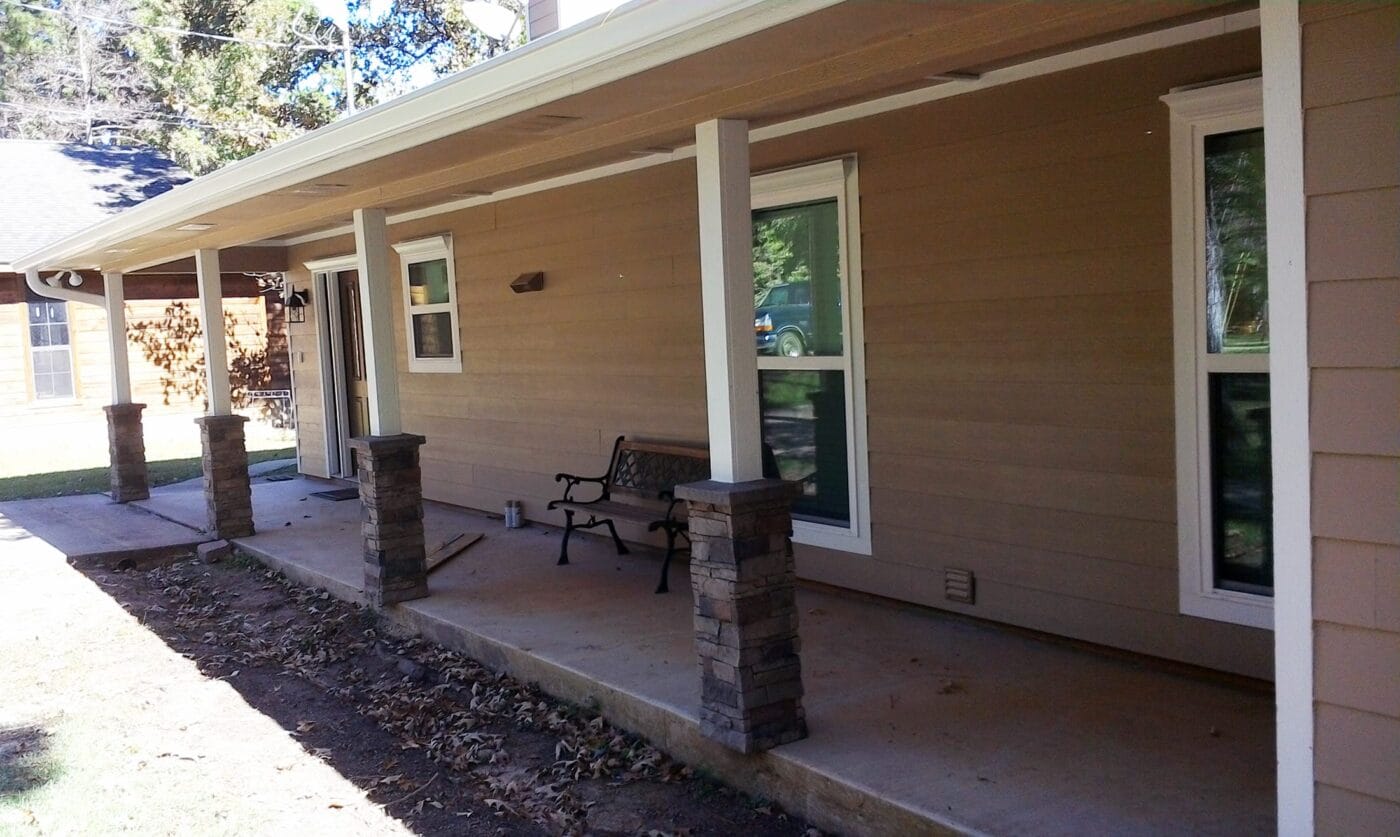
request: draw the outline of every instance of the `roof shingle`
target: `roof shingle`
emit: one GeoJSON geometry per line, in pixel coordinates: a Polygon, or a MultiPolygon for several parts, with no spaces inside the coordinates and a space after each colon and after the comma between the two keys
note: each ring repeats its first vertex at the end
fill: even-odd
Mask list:
{"type": "Polygon", "coordinates": [[[99,146],[44,141],[0,139],[0,184],[4,184],[5,197],[0,200],[0,264],[5,264],[50,242],[90,226],[105,217],[168,190],[191,179],[185,171],[155,151],[146,148],[99,146]]]}

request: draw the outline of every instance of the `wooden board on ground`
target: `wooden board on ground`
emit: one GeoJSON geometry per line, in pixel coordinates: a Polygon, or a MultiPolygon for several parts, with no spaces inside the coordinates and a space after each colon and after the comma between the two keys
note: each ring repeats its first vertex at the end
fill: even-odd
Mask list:
{"type": "Polygon", "coordinates": [[[437,547],[427,556],[426,563],[428,573],[433,571],[483,538],[485,534],[477,532],[461,532],[449,538],[437,547]]]}

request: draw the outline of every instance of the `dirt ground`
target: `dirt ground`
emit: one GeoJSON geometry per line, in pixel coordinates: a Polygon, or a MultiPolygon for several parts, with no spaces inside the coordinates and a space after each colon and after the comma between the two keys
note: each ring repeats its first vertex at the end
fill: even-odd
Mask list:
{"type": "MultiPolygon", "coordinates": [[[[103,655],[102,643],[50,653],[10,654],[0,684],[9,701],[11,683],[25,712],[0,712],[0,833],[104,833],[125,830],[153,833],[281,833],[293,821],[303,833],[324,833],[307,817],[311,811],[333,833],[491,834],[812,835],[817,833],[764,800],[750,799],[670,759],[640,739],[617,730],[586,709],[562,704],[430,642],[392,635],[373,612],[294,585],[245,557],[211,565],[193,561],[146,571],[102,572],[50,567],[48,609],[83,607],[74,591],[105,594],[107,602],[84,610],[84,621],[105,608],[113,626],[85,625],[80,631],[116,644],[135,631],[160,640],[141,653],[127,653],[124,664],[88,673],[85,655],[103,655]],[[162,706],[172,675],[230,688],[244,706],[221,710],[218,703],[194,697],[194,708],[162,706]],[[169,751],[170,714],[198,716],[251,716],[240,728],[223,729],[169,751]],[[154,801],[136,774],[153,762],[166,771],[154,801]],[[72,729],[84,706],[111,719],[76,736],[72,729]],[[162,653],[194,662],[173,675],[171,661],[155,662],[162,653]],[[124,711],[111,694],[137,697],[138,710],[124,711]]],[[[45,577],[35,567],[0,558],[0,590],[28,584],[25,631],[49,628],[58,635],[34,636],[41,644],[65,648],[64,625],[35,625],[46,609],[32,598],[45,577]]],[[[0,627],[7,648],[19,628],[0,627]]]]}

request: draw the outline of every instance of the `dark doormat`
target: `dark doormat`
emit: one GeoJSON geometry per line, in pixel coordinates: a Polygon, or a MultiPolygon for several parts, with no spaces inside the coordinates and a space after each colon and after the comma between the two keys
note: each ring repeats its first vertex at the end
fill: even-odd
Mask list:
{"type": "Polygon", "coordinates": [[[312,492],[311,496],[333,501],[342,501],[359,498],[358,488],[343,488],[316,492],[312,492]]]}

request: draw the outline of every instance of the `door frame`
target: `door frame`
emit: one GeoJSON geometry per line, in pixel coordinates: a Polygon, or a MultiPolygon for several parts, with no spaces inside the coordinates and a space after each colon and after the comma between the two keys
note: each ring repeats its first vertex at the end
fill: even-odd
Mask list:
{"type": "Polygon", "coordinates": [[[318,352],[320,363],[322,402],[328,476],[355,480],[349,445],[349,414],[340,401],[346,393],[345,364],[343,345],[343,324],[338,283],[339,272],[357,269],[357,257],[354,253],[305,262],[305,267],[313,273],[313,307],[316,311],[318,352]]]}

